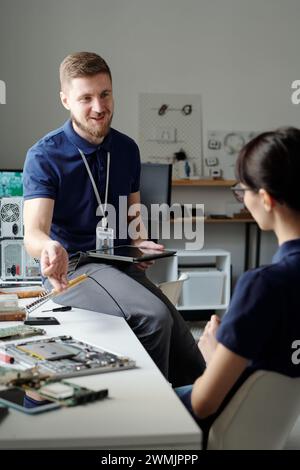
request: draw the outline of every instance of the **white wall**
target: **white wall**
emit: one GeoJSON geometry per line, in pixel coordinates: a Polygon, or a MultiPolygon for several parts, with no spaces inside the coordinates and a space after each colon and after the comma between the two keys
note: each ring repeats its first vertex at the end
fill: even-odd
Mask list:
{"type": "Polygon", "coordinates": [[[80,50],[93,50],[103,55],[112,67],[116,102],[114,125],[135,138],[138,134],[138,120],[137,105],[139,92],[201,93],[203,98],[203,116],[204,128],[237,128],[243,130],[268,128],[284,124],[299,125],[300,107],[291,104],[291,82],[300,77],[299,53],[300,27],[300,3],[296,0],[84,0],[2,0],[0,15],[0,79],[5,81],[7,86],[7,104],[0,106],[1,160],[3,164],[21,166],[27,147],[50,129],[57,127],[67,117],[58,100],[58,65],[68,52],[80,50]]]}
{"type": "Polygon", "coordinates": [[[291,82],[300,78],[299,52],[300,32],[299,24],[300,12],[300,0],[59,0],[2,0],[0,14],[0,79],[5,81],[7,89],[7,104],[0,106],[1,167],[22,167],[27,148],[48,131],[59,126],[67,116],[59,102],[58,66],[64,56],[73,51],[90,50],[100,53],[108,62],[112,68],[116,106],[114,126],[137,139],[138,133],[138,92],[198,93],[202,94],[204,136],[207,129],[223,129],[258,130],[284,125],[299,125],[300,107],[291,104],[291,82]]]}

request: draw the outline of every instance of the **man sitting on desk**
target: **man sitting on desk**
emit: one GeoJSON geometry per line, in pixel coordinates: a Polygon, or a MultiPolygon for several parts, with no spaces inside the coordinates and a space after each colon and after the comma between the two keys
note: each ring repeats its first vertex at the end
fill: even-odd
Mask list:
{"type": "MultiPolygon", "coordinates": [[[[155,286],[147,278],[144,272],[150,263],[143,263],[137,267],[92,263],[78,268],[76,253],[96,249],[96,228],[100,218],[96,214],[100,210],[102,229],[107,229],[106,207],[108,203],[114,207],[119,221],[119,196],[127,197],[127,206],[140,203],[139,183],[140,171],[140,160],[138,147],[132,139],[110,127],[114,107],[110,69],[104,60],[95,53],[79,52],[66,57],[60,66],[61,100],[64,107],[70,111],[71,117],[62,127],[50,133],[36,143],[28,152],[24,168],[24,209],[25,243],[27,250],[32,256],[41,258],[41,271],[54,288],[63,290],[66,286],[68,273],[78,275],[84,272],[90,277],[85,283],[59,296],[59,303],[119,316],[123,316],[166,378],[175,386],[190,382],[200,375],[203,365],[202,358],[195,342],[178,312],[155,286]]],[[[141,237],[133,243],[139,247],[163,248],[141,237]]],[[[131,243],[128,239],[119,240],[119,232],[125,228],[119,225],[115,235],[115,245],[131,243]]]]}

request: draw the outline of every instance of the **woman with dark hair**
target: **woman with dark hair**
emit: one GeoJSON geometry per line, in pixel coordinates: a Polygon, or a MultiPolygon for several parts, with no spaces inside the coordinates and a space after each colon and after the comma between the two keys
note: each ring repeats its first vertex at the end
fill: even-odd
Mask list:
{"type": "Polygon", "coordinates": [[[300,167],[300,130],[293,128],[283,128],[276,131],[261,134],[248,143],[240,152],[236,166],[236,174],[239,182],[233,189],[238,200],[244,203],[262,230],[272,230],[276,235],[279,246],[271,264],[250,270],[242,275],[237,284],[228,310],[221,322],[216,315],[211,317],[199,342],[199,347],[204,357],[207,366],[204,372],[193,385],[176,389],[178,394],[206,434],[211,424],[246,378],[257,369],[274,371],[292,377],[300,377],[300,365],[291,359],[294,352],[293,342],[300,339],[300,193],[299,185],[300,167]]]}

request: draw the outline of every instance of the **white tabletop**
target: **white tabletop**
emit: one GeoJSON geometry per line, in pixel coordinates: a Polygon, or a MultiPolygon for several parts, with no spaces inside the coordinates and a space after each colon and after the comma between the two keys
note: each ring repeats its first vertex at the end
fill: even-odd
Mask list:
{"type": "MultiPolygon", "coordinates": [[[[90,449],[200,449],[201,432],[172,389],[135,336],[123,318],[73,308],[72,311],[53,314],[62,324],[44,327],[50,337],[65,334],[71,335],[75,338],[132,358],[136,361],[138,368],[133,370],[113,372],[69,379],[74,382],[96,390],[104,388],[109,389],[109,398],[90,404],[56,410],[32,416],[11,409],[0,425],[0,448],[43,448],[54,449],[63,448],[90,449]]],[[[39,310],[58,306],[50,301],[45,305],[31,315],[40,315],[39,310]]],[[[6,327],[17,323],[3,322],[0,327],[6,327]]]]}

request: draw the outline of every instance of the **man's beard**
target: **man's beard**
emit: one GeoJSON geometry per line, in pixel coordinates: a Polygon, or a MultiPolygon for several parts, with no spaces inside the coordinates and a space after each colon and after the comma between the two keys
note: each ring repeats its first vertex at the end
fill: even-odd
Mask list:
{"type": "Polygon", "coordinates": [[[107,123],[99,129],[94,128],[91,126],[86,125],[76,119],[76,118],[71,112],[71,119],[74,124],[81,130],[85,133],[89,135],[92,139],[98,139],[106,136],[110,128],[111,123],[112,121],[113,115],[112,115],[107,123]]]}

